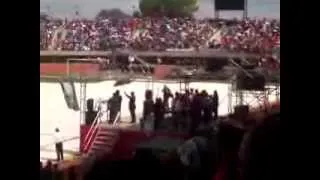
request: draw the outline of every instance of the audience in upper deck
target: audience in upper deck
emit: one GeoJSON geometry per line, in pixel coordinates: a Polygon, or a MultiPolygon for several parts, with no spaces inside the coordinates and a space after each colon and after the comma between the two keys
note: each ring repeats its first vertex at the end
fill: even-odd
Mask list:
{"type": "Polygon", "coordinates": [[[108,50],[115,47],[139,50],[150,50],[161,51],[173,49],[185,49],[194,50],[210,48],[219,49],[224,49],[239,52],[248,52],[264,54],[274,52],[276,48],[280,46],[280,21],[276,20],[268,20],[264,19],[260,20],[254,19],[225,21],[227,20],[202,20],[179,18],[170,19],[168,18],[134,18],[130,19],[109,19],[93,20],[79,19],[71,20],[53,19],[40,22],[40,50],[68,50],[79,51],[102,50],[108,50]]]}

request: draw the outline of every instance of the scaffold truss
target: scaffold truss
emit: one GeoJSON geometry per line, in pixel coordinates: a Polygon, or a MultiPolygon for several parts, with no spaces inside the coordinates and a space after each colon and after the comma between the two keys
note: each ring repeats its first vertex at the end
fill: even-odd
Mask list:
{"type": "Polygon", "coordinates": [[[279,102],[280,100],[280,84],[276,84],[266,85],[264,89],[265,90],[257,91],[240,90],[236,88],[235,81],[231,81],[233,82],[229,85],[229,94],[228,92],[229,99],[228,106],[228,110],[229,114],[234,112],[234,107],[237,106],[242,105],[246,105],[250,107],[248,108],[263,108],[269,106],[273,102],[279,102]]]}

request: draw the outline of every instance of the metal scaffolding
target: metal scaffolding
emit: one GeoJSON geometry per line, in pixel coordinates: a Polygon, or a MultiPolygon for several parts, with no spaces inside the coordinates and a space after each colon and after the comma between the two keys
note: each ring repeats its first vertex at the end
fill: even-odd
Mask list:
{"type": "Polygon", "coordinates": [[[262,108],[266,107],[270,104],[271,100],[270,96],[273,94],[278,102],[280,99],[280,86],[279,84],[268,86],[265,87],[264,90],[258,91],[241,90],[236,88],[235,81],[233,81],[229,87],[229,91],[228,95],[229,97],[228,110],[229,114],[234,112],[234,107],[236,106],[243,105],[247,105],[250,107],[257,107],[262,108]]]}
{"type": "Polygon", "coordinates": [[[87,81],[83,79],[80,79],[80,93],[79,97],[80,105],[80,124],[84,124],[85,122],[86,106],[86,95],[87,81]]]}
{"type": "MultiPolygon", "coordinates": [[[[228,103],[228,110],[229,114],[234,112],[234,108],[235,106],[248,105],[250,109],[250,107],[260,107],[262,108],[268,106],[270,103],[270,96],[274,93],[276,97],[276,101],[280,101],[280,83],[277,83],[270,86],[264,86],[264,88],[260,90],[247,90],[239,89],[237,86],[237,80],[236,76],[235,76],[231,78],[230,85],[228,89],[229,102],[228,103]]],[[[249,77],[250,80],[254,78],[253,74],[252,74],[235,61],[234,60],[230,58],[229,61],[231,64],[238,68],[239,72],[243,72],[245,76],[249,77]]],[[[244,59],[241,60],[247,64],[249,63],[244,59]]]]}

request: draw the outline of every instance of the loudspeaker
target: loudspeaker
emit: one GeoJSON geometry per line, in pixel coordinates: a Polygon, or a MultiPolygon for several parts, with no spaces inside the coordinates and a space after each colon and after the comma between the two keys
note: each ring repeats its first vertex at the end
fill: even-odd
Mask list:
{"type": "Polygon", "coordinates": [[[95,119],[97,115],[97,112],[95,111],[87,111],[85,114],[85,124],[87,125],[91,125],[95,119]]]}
{"type": "Polygon", "coordinates": [[[87,100],[87,111],[93,111],[94,107],[94,100],[91,98],[87,100]]]}
{"type": "Polygon", "coordinates": [[[255,71],[250,70],[246,72],[250,73],[252,76],[252,78],[248,76],[243,72],[242,71],[237,73],[236,84],[236,89],[241,90],[246,90],[259,91],[263,91],[265,86],[266,81],[264,76],[261,74],[255,71]]]}

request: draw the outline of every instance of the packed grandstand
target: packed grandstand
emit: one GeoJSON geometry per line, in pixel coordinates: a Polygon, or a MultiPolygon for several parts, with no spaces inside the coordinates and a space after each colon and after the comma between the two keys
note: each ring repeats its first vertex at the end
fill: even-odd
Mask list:
{"type": "Polygon", "coordinates": [[[237,20],[223,20],[178,18],[132,18],[121,19],[101,19],[97,20],[79,19],[70,20],[53,18],[44,20],[40,20],[40,50],[66,50],[79,51],[102,50],[108,50],[115,47],[139,50],[150,50],[163,51],[173,49],[183,49],[194,50],[210,48],[217,49],[224,49],[237,52],[249,52],[263,54],[274,54],[280,51],[280,20],[255,19],[237,20]]]}

